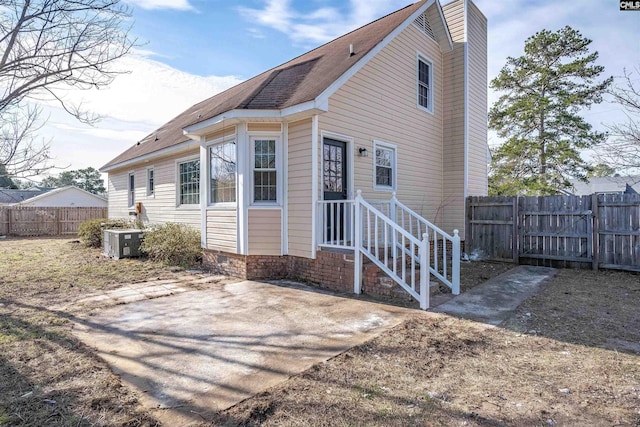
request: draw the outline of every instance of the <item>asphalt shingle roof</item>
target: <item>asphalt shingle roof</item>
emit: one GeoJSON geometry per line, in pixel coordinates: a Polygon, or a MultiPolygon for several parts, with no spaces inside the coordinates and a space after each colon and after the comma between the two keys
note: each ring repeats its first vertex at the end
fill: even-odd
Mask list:
{"type": "Polygon", "coordinates": [[[388,15],[336,39],[197,104],[188,109],[103,166],[105,168],[182,143],[188,139],[183,133],[184,128],[217,116],[231,110],[244,109],[277,110],[312,101],[424,4],[427,0],[423,0],[388,15]],[[350,44],[354,47],[355,55],[349,55],[350,44]]]}

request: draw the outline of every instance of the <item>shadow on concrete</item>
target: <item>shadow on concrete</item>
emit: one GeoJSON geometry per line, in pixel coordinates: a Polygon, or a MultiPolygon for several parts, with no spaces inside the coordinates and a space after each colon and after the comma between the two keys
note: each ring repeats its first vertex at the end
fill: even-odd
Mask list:
{"type": "MultiPolygon", "coordinates": [[[[87,345],[96,348],[98,355],[108,363],[116,374],[139,391],[143,404],[166,425],[177,425],[212,419],[218,412],[257,393],[371,338],[380,332],[401,322],[411,312],[405,309],[346,298],[300,285],[277,286],[249,281],[224,285],[210,290],[193,292],[107,308],[89,317],[80,317],[66,312],[48,311],[75,323],[74,334],[87,345]]],[[[11,300],[7,305],[42,310],[11,300]]]]}

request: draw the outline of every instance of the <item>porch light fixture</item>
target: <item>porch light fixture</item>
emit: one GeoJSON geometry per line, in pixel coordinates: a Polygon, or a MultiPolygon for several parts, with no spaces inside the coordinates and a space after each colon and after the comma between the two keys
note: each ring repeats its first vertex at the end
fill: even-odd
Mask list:
{"type": "Polygon", "coordinates": [[[367,148],[363,147],[359,147],[358,151],[361,158],[362,157],[368,157],[368,152],[367,148]]]}

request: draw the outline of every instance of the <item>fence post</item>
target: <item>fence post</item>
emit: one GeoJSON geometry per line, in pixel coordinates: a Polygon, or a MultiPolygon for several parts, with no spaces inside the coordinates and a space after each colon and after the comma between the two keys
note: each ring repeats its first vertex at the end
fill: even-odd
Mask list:
{"type": "Polygon", "coordinates": [[[358,189],[354,204],[355,211],[354,216],[354,294],[361,294],[362,276],[362,253],[361,248],[362,242],[361,231],[362,233],[361,214],[361,202],[362,198],[360,189],[358,189]]]}
{"type": "Polygon", "coordinates": [[[520,228],[519,199],[518,195],[517,196],[512,197],[513,226],[512,233],[512,256],[514,264],[519,264],[519,250],[518,246],[519,242],[519,234],[521,227],[520,228]]]}
{"type": "Polygon", "coordinates": [[[429,307],[429,287],[430,267],[429,262],[430,258],[429,235],[427,230],[423,235],[420,245],[420,308],[426,311],[429,307]]]}
{"type": "Polygon", "coordinates": [[[460,260],[461,258],[459,230],[455,229],[453,238],[452,259],[452,295],[460,295],[460,260]]]}
{"type": "Polygon", "coordinates": [[[465,201],[466,220],[465,223],[465,252],[469,255],[471,254],[473,245],[473,232],[472,230],[473,212],[472,196],[468,196],[465,201]]]}
{"type": "Polygon", "coordinates": [[[599,239],[599,214],[598,195],[594,193],[592,196],[592,231],[593,235],[592,240],[592,269],[597,271],[599,267],[600,250],[599,239]]]}

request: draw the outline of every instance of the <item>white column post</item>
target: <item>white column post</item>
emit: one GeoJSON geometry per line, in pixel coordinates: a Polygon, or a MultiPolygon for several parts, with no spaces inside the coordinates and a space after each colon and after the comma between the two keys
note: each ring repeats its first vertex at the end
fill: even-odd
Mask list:
{"type": "Polygon", "coordinates": [[[452,260],[452,291],[453,295],[460,295],[460,257],[461,259],[460,244],[461,246],[460,240],[459,231],[455,228],[453,237],[452,260]]]}
{"type": "Polygon", "coordinates": [[[430,292],[429,287],[429,276],[430,278],[429,263],[430,256],[429,237],[428,232],[425,232],[422,237],[420,248],[420,308],[426,311],[429,307],[430,292]]]}
{"type": "Polygon", "coordinates": [[[361,294],[362,276],[362,267],[363,263],[361,245],[362,247],[362,235],[361,237],[362,229],[361,218],[362,214],[361,209],[361,202],[362,198],[360,189],[358,189],[354,204],[354,210],[355,208],[354,217],[354,294],[361,294]]]}

